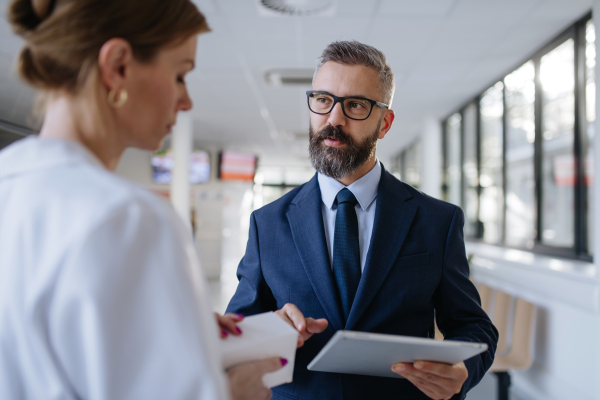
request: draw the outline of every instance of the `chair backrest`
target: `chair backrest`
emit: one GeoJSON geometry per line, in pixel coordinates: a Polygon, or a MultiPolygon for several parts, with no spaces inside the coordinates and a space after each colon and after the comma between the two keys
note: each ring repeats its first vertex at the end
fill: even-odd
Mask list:
{"type": "Polygon", "coordinates": [[[534,333],[536,314],[536,306],[529,302],[518,297],[515,304],[513,331],[510,353],[511,364],[513,369],[526,369],[530,367],[533,362],[534,339],[535,331],[534,333]]]}
{"type": "Polygon", "coordinates": [[[500,290],[496,290],[494,295],[493,304],[494,302],[493,309],[492,321],[499,333],[499,338],[496,351],[496,355],[501,355],[505,354],[510,350],[512,338],[512,330],[514,325],[511,320],[512,314],[511,312],[514,304],[512,296],[500,290]]]}
{"type": "Polygon", "coordinates": [[[480,283],[478,286],[478,290],[480,295],[481,301],[481,305],[484,311],[490,316],[491,306],[492,288],[486,284],[480,283]]]}

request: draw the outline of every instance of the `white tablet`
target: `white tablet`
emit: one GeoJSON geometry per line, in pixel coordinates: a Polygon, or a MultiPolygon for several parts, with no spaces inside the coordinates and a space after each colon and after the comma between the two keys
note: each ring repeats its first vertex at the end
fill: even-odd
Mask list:
{"type": "Polygon", "coordinates": [[[317,371],[366,375],[396,378],[402,377],[391,371],[392,365],[399,362],[413,362],[419,360],[424,360],[454,364],[472,357],[486,351],[488,347],[486,344],[454,341],[443,341],[431,339],[385,334],[349,331],[338,331],[308,366],[309,370],[317,371]]]}

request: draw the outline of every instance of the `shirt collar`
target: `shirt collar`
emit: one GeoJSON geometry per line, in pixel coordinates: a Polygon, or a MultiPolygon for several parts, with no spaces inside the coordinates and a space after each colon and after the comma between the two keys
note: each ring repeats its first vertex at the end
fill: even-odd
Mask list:
{"type": "MultiPolygon", "coordinates": [[[[381,176],[381,165],[377,159],[375,166],[365,175],[347,187],[352,192],[356,198],[362,210],[366,211],[367,209],[377,196],[378,187],[381,176]]],[[[319,172],[318,179],[323,203],[331,210],[334,205],[336,197],[339,191],[346,187],[341,183],[333,178],[326,176],[319,172]]]]}

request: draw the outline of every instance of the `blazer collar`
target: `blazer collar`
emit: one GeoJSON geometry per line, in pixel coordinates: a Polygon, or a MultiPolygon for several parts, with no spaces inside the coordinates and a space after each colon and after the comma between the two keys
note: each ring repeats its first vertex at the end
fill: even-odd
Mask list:
{"type": "Polygon", "coordinates": [[[321,195],[316,174],[308,183],[307,182],[292,201],[287,216],[291,229],[293,239],[301,259],[304,268],[315,293],[331,324],[337,330],[344,329],[342,307],[339,301],[337,289],[331,268],[327,249],[321,207],[321,195]]]}

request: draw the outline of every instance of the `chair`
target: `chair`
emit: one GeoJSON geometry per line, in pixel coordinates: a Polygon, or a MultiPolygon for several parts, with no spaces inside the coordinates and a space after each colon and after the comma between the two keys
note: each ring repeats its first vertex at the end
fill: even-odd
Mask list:
{"type": "Polygon", "coordinates": [[[491,317],[492,322],[499,332],[499,338],[496,351],[496,356],[507,354],[509,352],[512,342],[512,321],[511,317],[514,312],[514,304],[513,297],[502,291],[496,290],[493,296],[493,313],[491,317]]]}
{"type": "Polygon", "coordinates": [[[510,376],[508,372],[511,370],[521,370],[529,368],[533,362],[533,357],[535,330],[536,309],[535,305],[523,299],[517,298],[514,305],[514,314],[512,320],[512,324],[507,331],[511,333],[512,340],[510,342],[508,351],[495,357],[494,363],[490,369],[498,378],[498,400],[509,400],[510,376]]]}
{"type": "Polygon", "coordinates": [[[491,303],[493,291],[491,287],[485,284],[479,282],[478,289],[481,300],[481,305],[484,311],[489,315],[491,315],[491,303]]]}

